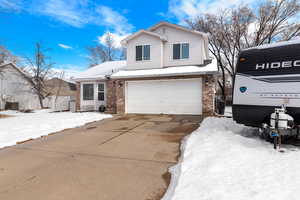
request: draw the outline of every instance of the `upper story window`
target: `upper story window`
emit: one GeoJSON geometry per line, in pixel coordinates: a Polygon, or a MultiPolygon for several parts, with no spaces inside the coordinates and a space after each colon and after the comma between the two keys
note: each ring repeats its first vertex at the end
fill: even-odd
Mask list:
{"type": "Polygon", "coordinates": [[[174,61],[176,59],[188,59],[189,57],[189,43],[176,43],[178,44],[173,44],[173,57],[174,61]]]}
{"type": "Polygon", "coordinates": [[[83,100],[94,100],[94,84],[83,84],[83,100]]]}
{"type": "Polygon", "coordinates": [[[150,45],[140,45],[136,46],[136,61],[149,60],[150,60],[150,45]]]}

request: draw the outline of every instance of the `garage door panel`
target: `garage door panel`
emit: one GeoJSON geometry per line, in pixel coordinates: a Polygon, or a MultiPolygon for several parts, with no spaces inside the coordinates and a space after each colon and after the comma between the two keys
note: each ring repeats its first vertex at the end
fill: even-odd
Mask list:
{"type": "Polygon", "coordinates": [[[130,81],[126,82],[126,113],[137,113],[160,114],[160,113],[167,114],[202,114],[202,83],[201,79],[175,79],[177,80],[134,81],[130,81]]]}

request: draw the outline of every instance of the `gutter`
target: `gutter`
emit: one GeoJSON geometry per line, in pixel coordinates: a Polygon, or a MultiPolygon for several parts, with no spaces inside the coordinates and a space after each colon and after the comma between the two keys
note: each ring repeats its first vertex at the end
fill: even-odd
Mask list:
{"type": "MultiPolygon", "coordinates": [[[[105,75],[105,77],[101,76],[103,77],[84,78],[79,78],[71,79],[76,82],[91,81],[105,81],[111,79],[115,80],[119,79],[136,78],[146,78],[165,77],[169,77],[180,76],[199,75],[220,75],[220,72],[218,71],[205,71],[203,72],[194,72],[176,73],[157,74],[141,75],[133,75],[119,76],[109,75],[105,75]]],[[[129,69],[128,71],[130,71],[129,69]]]]}
{"type": "Polygon", "coordinates": [[[135,78],[147,78],[164,77],[168,77],[181,76],[198,75],[217,75],[221,73],[218,71],[208,71],[206,72],[193,72],[179,73],[175,74],[173,73],[163,74],[159,74],[143,75],[136,75],[120,76],[111,76],[110,78],[114,80],[118,79],[135,78]]]}
{"type": "Polygon", "coordinates": [[[75,78],[71,80],[76,82],[89,81],[103,81],[108,79],[110,77],[108,76],[104,77],[105,78],[101,77],[96,78],[98,77],[90,78],[75,78]]]}

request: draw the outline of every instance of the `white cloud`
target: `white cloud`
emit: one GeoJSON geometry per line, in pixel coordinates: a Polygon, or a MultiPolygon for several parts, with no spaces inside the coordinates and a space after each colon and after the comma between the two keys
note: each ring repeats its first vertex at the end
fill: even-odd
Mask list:
{"type": "Polygon", "coordinates": [[[121,48],[121,44],[120,42],[132,32],[134,28],[134,26],[129,23],[128,22],[128,21],[124,16],[108,7],[104,6],[98,6],[97,11],[101,17],[99,18],[101,19],[100,24],[106,27],[108,29],[107,30],[103,35],[99,36],[98,35],[98,39],[99,43],[105,45],[105,39],[108,33],[110,33],[114,41],[114,47],[117,48],[121,48]]]}
{"type": "Polygon", "coordinates": [[[69,49],[73,49],[73,47],[63,44],[58,44],[58,46],[62,47],[60,48],[69,49]]]}
{"type": "Polygon", "coordinates": [[[32,12],[51,17],[56,20],[70,25],[76,27],[81,27],[88,23],[90,23],[90,18],[89,13],[88,4],[87,0],[75,0],[77,1],[71,0],[49,0],[45,1],[40,1],[36,4],[33,4],[36,2],[33,2],[32,8],[32,12]]]}
{"type": "Polygon", "coordinates": [[[0,0],[0,9],[3,8],[1,9],[8,10],[21,10],[22,6],[21,7],[22,1],[23,0],[17,0],[11,1],[13,0],[0,0]]]}
{"type": "Polygon", "coordinates": [[[100,16],[99,21],[100,24],[107,27],[107,29],[119,34],[125,34],[132,31],[134,27],[132,26],[134,25],[129,24],[127,19],[124,16],[117,12],[113,10],[109,7],[105,6],[100,6],[96,8],[97,12],[100,16]]]}
{"type": "Polygon", "coordinates": [[[242,3],[243,4],[250,4],[254,2],[256,2],[256,0],[242,0],[244,1],[238,0],[169,0],[168,16],[172,16],[178,19],[179,23],[184,24],[184,20],[187,19],[192,19],[202,14],[209,13],[213,13],[215,14],[227,8],[232,8],[238,6],[242,3]]]}
{"type": "Polygon", "coordinates": [[[0,0],[0,9],[13,10],[21,10],[25,11],[34,15],[40,15],[49,17],[57,21],[79,28],[84,26],[90,24],[105,26],[107,29],[120,34],[121,33],[123,34],[130,31],[134,28],[123,14],[127,14],[128,10],[124,9],[119,12],[111,8],[95,2],[94,0],[0,0]]]}
{"type": "Polygon", "coordinates": [[[114,44],[113,44],[115,48],[121,48],[121,41],[129,35],[130,34],[125,34],[121,35],[123,34],[113,33],[108,32],[104,33],[102,36],[98,36],[99,43],[103,45],[105,45],[105,39],[108,33],[109,34],[111,35],[114,42],[114,44]]]}
{"type": "MultiPolygon", "coordinates": [[[[72,26],[80,28],[88,24],[92,24],[102,26],[105,28],[104,34],[98,37],[99,42],[103,43],[104,37],[106,36],[107,32],[111,33],[115,42],[115,48],[121,48],[120,41],[127,36],[134,30],[134,26],[128,22],[128,19],[123,15],[129,12],[127,9],[124,9],[119,12],[109,7],[95,3],[95,1],[91,0],[31,0],[31,3],[27,3],[22,9],[34,15],[40,15],[49,17],[55,20],[63,23],[72,26]]],[[[17,4],[19,8],[26,0],[0,0],[0,7],[6,7],[6,9],[12,10],[12,8],[17,6],[17,4]]],[[[72,49],[72,47],[64,44],[58,44],[61,48],[68,49],[72,49]]]]}

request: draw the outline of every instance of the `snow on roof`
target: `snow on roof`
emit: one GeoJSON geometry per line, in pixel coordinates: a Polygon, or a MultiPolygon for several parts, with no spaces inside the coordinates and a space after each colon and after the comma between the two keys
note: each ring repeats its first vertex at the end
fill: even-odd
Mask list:
{"type": "Polygon", "coordinates": [[[126,61],[107,61],[109,62],[105,62],[90,68],[87,70],[78,74],[78,75],[73,78],[73,80],[89,80],[100,79],[104,79],[107,77],[105,76],[110,76],[111,74],[120,70],[126,67],[126,61]]]}
{"type": "Polygon", "coordinates": [[[285,46],[289,45],[300,44],[300,39],[299,37],[295,37],[297,38],[288,41],[274,42],[276,43],[266,44],[258,46],[245,49],[245,50],[256,49],[264,49],[278,47],[285,46]]]}
{"type": "Polygon", "coordinates": [[[213,59],[211,63],[204,66],[189,66],[171,67],[155,69],[135,70],[123,70],[115,73],[110,77],[115,78],[128,78],[149,77],[162,77],[166,76],[183,75],[191,75],[210,74],[214,74],[218,71],[216,59],[213,59]]]}

